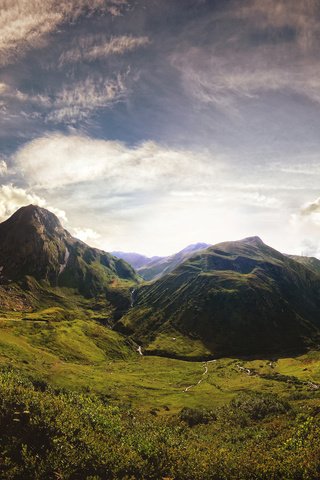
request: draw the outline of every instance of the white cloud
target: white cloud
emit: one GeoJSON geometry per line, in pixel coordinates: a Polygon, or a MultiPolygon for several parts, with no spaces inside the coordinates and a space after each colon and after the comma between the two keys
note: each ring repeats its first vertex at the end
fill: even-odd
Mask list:
{"type": "Polygon", "coordinates": [[[101,236],[99,233],[94,230],[90,228],[73,228],[72,230],[71,228],[71,233],[77,238],[81,240],[86,243],[89,241],[90,244],[92,244],[92,240],[94,242],[100,238],[101,236]]]}
{"type": "Polygon", "coordinates": [[[263,56],[261,50],[232,52],[226,51],[219,54],[211,53],[198,48],[192,48],[188,51],[172,57],[173,65],[180,71],[183,84],[189,95],[203,103],[211,103],[224,110],[236,111],[236,103],[238,99],[251,99],[259,96],[262,92],[286,90],[305,96],[314,101],[320,103],[320,63],[303,57],[290,59],[290,54],[287,55],[288,61],[284,66],[282,60],[283,51],[279,51],[279,47],[264,48],[263,56]]]}
{"type": "Polygon", "coordinates": [[[5,160],[1,160],[1,157],[0,159],[0,176],[2,176],[6,175],[8,170],[7,163],[6,164],[5,160]]]}
{"type": "MultiPolygon", "coordinates": [[[[134,147],[129,147],[117,141],[98,140],[76,135],[53,134],[36,139],[22,147],[11,160],[15,171],[22,175],[32,191],[45,197],[48,203],[66,209],[76,227],[71,231],[75,236],[105,250],[130,249],[154,254],[174,251],[186,244],[202,240],[211,243],[253,235],[259,235],[269,244],[282,251],[299,254],[306,239],[311,238],[316,243],[320,233],[316,213],[304,216],[300,211],[300,205],[310,209],[311,204],[317,209],[320,201],[305,203],[311,189],[299,191],[295,187],[300,177],[300,172],[293,175],[276,178],[270,174],[268,167],[253,166],[250,172],[232,167],[223,157],[215,157],[212,153],[205,151],[200,152],[171,148],[152,142],[146,142],[134,147]],[[294,187],[294,202],[291,192],[294,187]]],[[[20,203],[35,203],[32,199],[24,197],[29,191],[21,190],[23,197],[20,203]]],[[[313,174],[312,178],[317,186],[318,179],[313,174]]]]}
{"type": "Polygon", "coordinates": [[[313,256],[320,258],[320,197],[313,201],[304,203],[298,211],[291,214],[290,218],[290,222],[292,229],[292,233],[296,241],[297,247],[293,252],[300,255],[313,256]]]}
{"type": "Polygon", "coordinates": [[[70,21],[74,21],[83,13],[89,14],[96,11],[103,12],[108,12],[111,14],[119,14],[122,5],[127,4],[126,0],[0,0],[0,29],[1,33],[0,42],[0,64],[6,64],[28,49],[39,46],[44,40],[44,36],[53,31],[63,22],[70,21]]]}
{"type": "Polygon", "coordinates": [[[112,55],[121,55],[139,48],[147,46],[150,42],[149,38],[145,36],[140,37],[124,36],[113,37],[108,40],[107,39],[91,35],[83,38],[77,39],[77,45],[69,50],[68,50],[61,55],[59,61],[60,66],[69,63],[73,63],[85,61],[89,61],[89,62],[112,55]]]}
{"type": "Polygon", "coordinates": [[[20,105],[22,109],[26,107],[40,109],[44,112],[37,115],[43,115],[48,122],[74,124],[81,120],[87,119],[99,109],[106,108],[124,99],[128,94],[128,89],[126,86],[126,79],[129,71],[125,74],[119,74],[111,78],[106,79],[99,76],[92,77],[88,77],[84,80],[71,84],[66,84],[59,90],[50,94],[27,94],[4,83],[0,84],[0,93],[4,106],[7,106],[14,101],[20,105]]]}
{"type": "Polygon", "coordinates": [[[320,64],[317,52],[320,27],[318,19],[319,5],[318,0],[305,0],[290,2],[286,0],[248,0],[234,4],[234,8],[227,9],[218,20],[234,27],[234,34],[230,34],[222,41],[199,47],[178,43],[176,50],[171,56],[171,61],[181,74],[182,83],[187,93],[202,103],[213,104],[219,109],[232,113],[238,113],[238,100],[256,98],[264,92],[286,91],[304,96],[313,101],[320,103],[320,64]]]}
{"type": "Polygon", "coordinates": [[[304,216],[320,215],[320,197],[313,201],[308,203],[302,207],[301,211],[301,215],[304,216]]]}
{"type": "Polygon", "coordinates": [[[0,186],[0,221],[4,221],[11,215],[19,208],[26,205],[31,204],[35,204],[41,207],[47,208],[58,216],[59,219],[63,222],[67,222],[66,215],[64,211],[53,207],[47,204],[46,200],[24,189],[15,186],[10,184],[0,186]]]}
{"type": "Polygon", "coordinates": [[[77,183],[104,180],[107,184],[110,192],[149,191],[160,189],[170,190],[175,185],[180,188],[187,188],[196,184],[198,188],[212,183],[217,173],[219,161],[213,162],[211,156],[210,161],[206,154],[164,147],[152,142],[147,142],[130,149],[120,142],[90,139],[86,137],[56,134],[37,139],[23,146],[16,154],[14,158],[15,167],[24,174],[26,180],[32,187],[53,189],[77,183]]]}
{"type": "Polygon", "coordinates": [[[108,107],[125,98],[128,92],[125,83],[125,75],[118,74],[115,78],[106,79],[89,77],[85,80],[74,84],[63,87],[53,98],[51,102],[50,111],[46,117],[47,121],[74,123],[87,118],[99,109],[108,107]]]}

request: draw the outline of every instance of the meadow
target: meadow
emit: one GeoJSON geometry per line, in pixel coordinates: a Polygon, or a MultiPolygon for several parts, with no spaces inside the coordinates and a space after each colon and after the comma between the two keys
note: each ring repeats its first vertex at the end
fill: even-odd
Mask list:
{"type": "Polygon", "coordinates": [[[263,479],[312,480],[320,477],[320,401],[320,351],[310,351],[297,356],[253,359],[223,358],[205,362],[194,362],[139,354],[135,343],[93,319],[77,318],[57,309],[48,309],[22,316],[17,312],[2,315],[0,323],[0,413],[1,439],[0,470],[2,479],[79,479],[96,480],[113,479],[263,479]]]}

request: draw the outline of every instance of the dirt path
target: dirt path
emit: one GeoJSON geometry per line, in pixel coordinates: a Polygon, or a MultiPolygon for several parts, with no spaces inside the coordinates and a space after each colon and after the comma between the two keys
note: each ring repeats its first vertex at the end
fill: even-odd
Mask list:
{"type": "MultiPolygon", "coordinates": [[[[261,374],[255,370],[244,367],[238,364],[236,366],[239,372],[243,373],[249,376],[253,376],[263,378],[267,378],[262,374],[261,374]]],[[[307,380],[301,380],[297,378],[296,379],[296,383],[307,386],[309,389],[314,390],[320,390],[320,384],[314,383],[313,381],[307,380]]],[[[287,375],[282,375],[276,372],[275,372],[273,378],[268,377],[268,379],[271,379],[275,381],[277,380],[277,375],[284,379],[283,381],[289,382],[292,381],[292,377],[286,376],[287,375]]],[[[273,369],[274,367],[274,363],[269,363],[269,364],[273,369]]]]}
{"type": "Polygon", "coordinates": [[[191,388],[197,387],[196,386],[201,384],[208,372],[208,364],[214,362],[216,362],[216,360],[213,360],[206,362],[203,364],[204,372],[203,372],[201,377],[197,383],[189,386],[184,389],[184,392],[188,392],[191,388]]]}
{"type": "Polygon", "coordinates": [[[238,363],[236,366],[238,369],[240,371],[247,374],[248,376],[252,376],[254,375],[256,376],[257,374],[248,368],[240,366],[238,363]]]}

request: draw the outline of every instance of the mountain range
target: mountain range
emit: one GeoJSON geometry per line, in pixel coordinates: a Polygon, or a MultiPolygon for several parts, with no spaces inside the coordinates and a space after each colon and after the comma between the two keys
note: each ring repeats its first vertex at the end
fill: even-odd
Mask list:
{"type": "Polygon", "coordinates": [[[172,255],[163,257],[160,256],[148,257],[136,253],[116,252],[112,252],[113,255],[126,261],[132,265],[143,279],[147,281],[156,279],[167,273],[173,271],[175,267],[192,256],[195,253],[201,250],[208,248],[210,245],[206,243],[197,243],[195,244],[191,244],[180,251],[172,255]]]}
{"type": "Polygon", "coordinates": [[[259,237],[251,237],[237,242],[224,242],[197,253],[181,264],[170,273],[151,283],[141,286],[135,295],[134,306],[120,321],[117,327],[130,334],[144,347],[146,353],[193,358],[209,356],[259,354],[264,353],[299,350],[320,341],[320,276],[312,269],[306,266],[303,259],[299,262],[265,245],[259,237]]]}
{"type": "Polygon", "coordinates": [[[0,310],[36,311],[42,308],[58,305],[66,311],[86,312],[84,318],[99,320],[140,345],[144,353],[191,359],[211,358],[216,356],[274,354],[305,349],[320,344],[320,261],[314,258],[285,255],[268,246],[258,237],[251,237],[238,241],[226,242],[211,246],[202,243],[189,246],[172,256],[149,258],[135,254],[116,252],[118,256],[90,247],[72,236],[62,226],[57,217],[46,209],[31,205],[21,208],[0,226],[0,310]],[[132,261],[137,271],[126,261],[132,261]],[[142,275],[148,281],[142,282],[142,275]]]}

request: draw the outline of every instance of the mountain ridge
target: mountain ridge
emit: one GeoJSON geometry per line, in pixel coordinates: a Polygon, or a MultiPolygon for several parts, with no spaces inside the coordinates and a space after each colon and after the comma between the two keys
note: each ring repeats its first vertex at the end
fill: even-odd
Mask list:
{"type": "Polygon", "coordinates": [[[318,264],[315,259],[297,258],[283,254],[265,244],[258,236],[248,237],[239,241],[224,242],[207,247],[207,244],[194,244],[163,260],[159,277],[140,285],[138,275],[128,263],[106,252],[91,247],[70,235],[54,214],[40,207],[30,205],[20,209],[7,220],[0,224],[0,308],[23,311],[35,311],[40,307],[63,306],[65,313],[58,313],[62,319],[74,307],[78,313],[80,306],[89,318],[96,317],[143,346],[145,353],[191,358],[278,352],[285,349],[300,349],[320,343],[320,275],[316,269],[318,264]]]}
{"type": "Polygon", "coordinates": [[[32,305],[32,298],[36,292],[40,301],[44,291],[50,296],[49,290],[53,288],[65,288],[76,293],[85,298],[92,298],[100,296],[106,296],[109,302],[115,306],[119,304],[123,306],[130,304],[129,285],[137,283],[138,278],[133,268],[123,260],[115,258],[109,253],[90,247],[83,242],[71,236],[69,232],[63,228],[58,218],[54,214],[43,208],[33,205],[29,205],[19,209],[8,219],[0,224],[0,259],[1,271],[0,284],[4,291],[15,291],[18,296],[20,290],[30,293],[29,298],[32,305]]]}
{"type": "Polygon", "coordinates": [[[130,334],[142,345],[147,353],[191,358],[247,354],[278,353],[282,350],[299,350],[315,344],[320,341],[320,276],[303,265],[263,243],[259,237],[249,237],[240,241],[220,243],[194,255],[178,266],[171,272],[148,285],[141,286],[136,293],[134,306],[120,321],[117,328],[130,334]]]}
{"type": "Polygon", "coordinates": [[[194,253],[198,251],[209,247],[210,244],[200,242],[186,246],[181,250],[168,256],[159,256],[147,257],[138,253],[116,252],[112,252],[114,255],[127,261],[134,267],[142,278],[147,281],[152,281],[167,273],[171,272],[178,264],[185,260],[194,253]]]}

